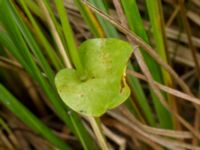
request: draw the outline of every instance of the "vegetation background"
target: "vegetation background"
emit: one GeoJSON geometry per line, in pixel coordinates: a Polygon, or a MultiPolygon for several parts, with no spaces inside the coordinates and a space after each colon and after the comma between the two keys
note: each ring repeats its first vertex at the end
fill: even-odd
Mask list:
{"type": "Polygon", "coordinates": [[[199,81],[200,77],[200,56],[199,52],[200,44],[200,0],[194,0],[71,0],[0,0],[0,150],[15,149],[33,150],[68,149],[85,149],[89,150],[102,149],[118,149],[122,150],[145,149],[154,149],[158,150],[169,149],[179,150],[190,149],[200,149],[199,143],[200,137],[199,129],[200,123],[199,107],[200,101],[199,81]],[[93,118],[94,120],[70,110],[60,98],[55,87],[54,79],[57,72],[63,68],[78,67],[80,63],[75,56],[79,45],[86,40],[92,38],[115,38],[124,40],[133,45],[134,51],[127,65],[126,80],[131,89],[131,95],[124,103],[115,109],[109,111],[100,118],[93,118]]]}

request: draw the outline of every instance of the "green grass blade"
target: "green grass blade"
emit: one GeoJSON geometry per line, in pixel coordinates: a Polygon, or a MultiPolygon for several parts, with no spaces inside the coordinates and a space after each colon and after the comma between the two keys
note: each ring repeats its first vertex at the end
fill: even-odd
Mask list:
{"type": "MultiPolygon", "coordinates": [[[[160,0],[152,1],[146,0],[146,2],[148,13],[150,19],[152,30],[153,36],[155,40],[155,45],[157,53],[158,53],[163,60],[163,61],[167,62],[167,59],[166,50],[163,32],[163,26],[162,13],[160,9],[159,3],[161,3],[160,0]]],[[[163,78],[163,82],[167,85],[172,85],[172,81],[170,77],[169,73],[162,68],[161,69],[162,76],[163,78]]],[[[164,127],[169,128],[173,128],[172,117],[171,118],[169,113],[168,116],[165,121],[165,119],[162,120],[166,123],[162,123],[164,127]]],[[[161,114],[158,114],[160,119],[163,118],[164,116],[162,117],[161,114]]],[[[162,110],[161,107],[160,110],[162,110]]]]}
{"type": "MultiPolygon", "coordinates": [[[[42,14],[41,10],[35,2],[31,0],[26,0],[24,1],[25,3],[31,11],[32,13],[33,11],[33,15],[34,14],[42,19],[44,16],[40,14],[42,14]]],[[[20,0],[16,0],[18,1],[20,0]]]]}
{"type": "Polygon", "coordinates": [[[167,58],[165,49],[164,40],[162,33],[161,19],[161,15],[159,10],[159,6],[158,2],[159,0],[154,1],[150,1],[146,0],[147,10],[148,8],[148,14],[150,19],[152,30],[153,35],[156,42],[155,43],[156,48],[157,52],[165,62],[167,62],[167,58]]]}
{"type": "MultiPolygon", "coordinates": [[[[150,1],[146,0],[146,3],[151,24],[153,36],[155,40],[155,45],[157,53],[159,54],[162,59],[166,62],[168,61],[167,58],[165,42],[164,30],[162,29],[164,28],[163,24],[163,20],[162,11],[160,5],[161,1],[159,0],[154,1],[150,1]]],[[[163,69],[161,69],[162,71],[163,78],[163,82],[168,85],[172,83],[169,73],[167,72],[163,69]]]]}
{"type": "Polygon", "coordinates": [[[101,26],[94,15],[89,8],[82,4],[81,0],[75,0],[75,2],[81,14],[84,19],[84,20],[88,26],[93,35],[97,37],[104,37],[105,35],[101,26]]]}
{"type": "MultiPolygon", "coordinates": [[[[148,43],[149,42],[148,37],[143,24],[136,1],[134,0],[125,1],[127,0],[121,0],[128,22],[129,26],[130,26],[131,30],[141,37],[142,39],[148,43]],[[133,11],[130,11],[131,10],[133,11]]],[[[172,127],[171,116],[169,112],[165,109],[159,101],[157,97],[151,91],[151,93],[155,107],[159,119],[160,125],[161,127],[166,128],[170,128],[172,127]]],[[[162,83],[161,68],[156,63],[153,59],[153,58],[148,55],[144,50],[141,50],[142,53],[145,61],[154,79],[155,80],[161,83],[162,83]]],[[[147,109],[143,110],[146,111],[146,110],[147,109]]]]}
{"type": "MultiPolygon", "coordinates": [[[[122,5],[124,9],[124,10],[130,29],[143,39],[145,42],[149,43],[149,40],[143,24],[142,18],[141,17],[135,0],[131,0],[127,1],[125,0],[121,0],[122,5]],[[133,11],[130,11],[131,10],[133,11]]],[[[153,58],[148,55],[144,50],[141,50],[144,58],[149,68],[151,73],[156,81],[161,82],[162,82],[162,76],[161,78],[160,68],[153,58]],[[156,73],[155,71],[156,69],[156,73]]]]}
{"type": "Polygon", "coordinates": [[[48,128],[35,116],[24,106],[7,90],[4,86],[0,84],[0,102],[2,103],[19,118],[35,132],[40,134],[54,145],[60,149],[65,150],[70,150],[72,149],[68,146],[60,139],[48,128]]]}
{"type": "MultiPolygon", "coordinates": [[[[43,11],[41,7],[37,5],[40,5],[40,1],[33,2],[32,0],[27,0],[25,1],[24,1],[33,14],[35,15],[43,21],[43,23],[48,23],[47,18],[45,16],[43,11]]],[[[48,11],[49,14],[52,20],[59,35],[63,43],[65,41],[64,38],[62,31],[62,26],[61,28],[60,24],[55,16],[54,12],[51,7],[51,2],[48,0],[44,0],[43,2],[48,11]]],[[[66,46],[65,44],[64,46],[66,46]]]]}
{"type": "MultiPolygon", "coordinates": [[[[32,58],[32,57],[26,44],[16,25],[13,20],[9,13],[9,10],[4,10],[7,11],[6,16],[7,17],[0,15],[0,21],[2,21],[6,30],[7,30],[7,35],[2,33],[0,37],[1,41],[0,41],[2,45],[6,47],[18,60],[23,66],[31,75],[36,81],[38,81],[41,86],[45,91],[52,101],[55,107],[59,105],[56,101],[51,98],[53,98],[57,99],[58,98],[55,94],[55,92],[52,93],[51,91],[53,90],[49,85],[44,79],[32,58]],[[9,20],[7,19],[5,18],[9,18],[9,20]]],[[[62,112],[63,108],[59,110],[62,112]]],[[[65,113],[60,113],[64,115],[65,113]]],[[[6,8],[6,6],[2,7],[5,8],[6,8]]]]}
{"type": "MultiPolygon", "coordinates": [[[[97,15],[97,17],[101,25],[104,30],[105,34],[106,32],[107,37],[118,37],[118,35],[117,31],[109,22],[104,20],[101,16],[97,15]]],[[[98,8],[104,12],[107,13],[107,10],[105,6],[103,1],[101,0],[88,0],[98,8]]]]}
{"type": "Polygon", "coordinates": [[[61,23],[65,38],[67,45],[67,47],[69,51],[70,57],[76,68],[80,73],[81,73],[85,72],[83,70],[82,64],[81,64],[78,52],[75,41],[72,30],[70,26],[69,19],[68,21],[68,16],[65,10],[64,5],[64,1],[62,0],[58,0],[54,3],[56,3],[57,9],[60,19],[61,23]]]}
{"type": "MultiPolygon", "coordinates": [[[[28,65],[24,59],[20,54],[20,53],[17,52],[17,49],[15,45],[6,32],[0,32],[0,46],[4,47],[3,46],[7,48],[15,57],[24,67],[25,68],[27,68],[27,70],[30,74],[34,74],[33,73],[31,69],[28,65]]],[[[2,49],[3,51],[3,48],[2,49]]]]}
{"type": "MultiPolygon", "coordinates": [[[[51,6],[51,4],[50,0],[43,0],[42,4],[43,2],[45,6],[46,7],[51,18],[51,20],[52,20],[59,35],[63,43],[65,43],[65,40],[63,35],[62,28],[60,25],[60,24],[57,19],[51,6]]],[[[41,0],[36,0],[36,1],[39,5],[41,3],[39,1],[41,0]]],[[[38,8],[43,9],[41,7],[38,8]]],[[[46,17],[45,21],[47,19],[46,17]]],[[[66,46],[65,44],[64,46],[66,46]]]]}
{"type": "Polygon", "coordinates": [[[35,30],[38,37],[45,49],[47,53],[47,54],[52,62],[56,69],[57,70],[61,69],[63,66],[60,60],[56,54],[54,50],[47,40],[42,32],[42,31],[36,21],[26,5],[24,0],[20,0],[20,3],[29,19],[30,19],[30,21],[33,26],[33,27],[35,30]]]}
{"type": "MultiPolygon", "coordinates": [[[[36,42],[31,33],[25,25],[19,16],[14,8],[9,5],[9,3],[7,3],[8,9],[12,11],[9,11],[12,16],[14,23],[16,24],[20,31],[23,36],[23,37],[22,41],[24,39],[30,48],[37,59],[38,62],[41,67],[46,74],[49,79],[49,80],[53,86],[54,80],[54,74],[52,70],[48,64],[41,51],[39,47],[36,42]]],[[[12,27],[9,23],[7,19],[4,19],[3,22],[5,24],[7,24],[7,30],[11,30],[12,28],[12,27]]]]}

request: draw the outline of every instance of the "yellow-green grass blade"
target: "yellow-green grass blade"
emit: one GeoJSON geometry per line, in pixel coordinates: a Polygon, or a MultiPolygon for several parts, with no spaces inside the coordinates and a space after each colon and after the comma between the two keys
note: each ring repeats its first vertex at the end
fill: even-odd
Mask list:
{"type": "MultiPolygon", "coordinates": [[[[54,74],[52,70],[48,64],[41,51],[38,45],[33,37],[31,33],[25,25],[22,20],[19,16],[13,6],[12,8],[10,4],[9,6],[9,3],[5,3],[5,10],[7,6],[7,8],[10,14],[10,18],[11,16],[13,19],[13,24],[14,22],[16,24],[16,28],[18,28],[22,35],[22,40],[24,40],[30,48],[33,53],[37,59],[37,61],[49,79],[50,83],[53,84],[54,78],[54,74]]],[[[1,17],[5,28],[7,28],[7,31],[12,32],[14,32],[14,30],[12,30],[12,25],[11,27],[10,23],[2,13],[2,17],[1,17]]],[[[16,34],[15,36],[17,36],[16,34]]]]}
{"type": "Polygon", "coordinates": [[[0,45],[2,45],[8,49],[16,58],[23,66],[25,68],[35,81],[39,82],[38,83],[44,91],[44,92],[47,96],[52,104],[54,110],[57,114],[67,125],[75,134],[76,135],[78,135],[77,132],[81,133],[82,137],[78,137],[81,139],[87,140],[86,144],[87,144],[88,149],[96,149],[97,146],[96,146],[84,127],[81,121],[77,115],[73,112],[71,114],[76,123],[72,123],[67,112],[68,111],[63,104],[58,95],[55,88],[54,89],[54,85],[49,84],[46,79],[42,74],[40,70],[37,66],[30,52],[27,44],[23,37],[23,34],[19,31],[22,31],[19,29],[15,19],[16,19],[9,4],[9,1],[1,1],[0,5],[1,9],[0,10],[7,13],[1,13],[0,16],[0,21],[6,31],[7,32],[2,32],[0,35],[0,45]],[[75,131],[75,127],[80,130],[79,131],[75,131]]]}
{"type": "Polygon", "coordinates": [[[63,29],[65,39],[70,56],[70,57],[72,61],[75,66],[76,69],[82,74],[84,73],[83,69],[79,56],[77,48],[74,37],[73,32],[70,25],[68,18],[67,12],[65,10],[64,5],[64,1],[62,0],[58,0],[55,2],[60,19],[62,27],[62,31],[63,29]]]}
{"type": "MultiPolygon", "coordinates": [[[[104,20],[101,16],[97,15],[96,15],[101,25],[104,30],[105,33],[107,37],[118,37],[118,35],[117,31],[109,22],[104,20]]],[[[107,8],[105,6],[103,1],[101,0],[89,0],[89,2],[90,2],[96,6],[98,8],[104,12],[107,13],[107,8]]]]}
{"type": "MultiPolygon", "coordinates": [[[[144,93],[140,83],[138,79],[137,78],[132,76],[128,76],[129,83],[131,87],[132,90],[136,96],[137,100],[139,103],[141,108],[145,115],[145,117],[148,123],[149,124],[153,126],[155,125],[155,121],[153,115],[153,114],[149,105],[148,106],[148,101],[144,93]]],[[[136,112],[136,111],[132,105],[131,99],[128,99],[125,103],[127,107],[132,111],[130,112],[136,112]],[[131,110],[132,109],[134,110],[131,110]]],[[[116,34],[118,38],[119,36],[117,32],[117,34],[115,33],[113,34],[112,32],[108,35],[106,36],[116,37],[116,34]]],[[[129,61],[128,69],[134,70],[133,69],[135,68],[131,67],[132,66],[130,62],[129,61]]],[[[103,8],[103,10],[106,10],[106,6],[105,8],[104,3],[101,3],[101,8],[103,8]]],[[[103,28],[103,25],[102,27],[103,29],[105,33],[110,29],[107,29],[103,28]]],[[[86,16],[90,17],[89,15],[86,16]]],[[[96,7],[95,3],[94,4],[96,7]]],[[[102,17],[101,19],[103,19],[102,17]]]]}
{"type": "Polygon", "coordinates": [[[47,54],[52,62],[52,63],[55,67],[57,71],[58,70],[64,67],[63,66],[63,65],[55,52],[55,51],[48,41],[45,37],[44,33],[43,33],[35,19],[31,13],[29,9],[26,4],[25,0],[19,0],[21,5],[23,8],[31,23],[36,32],[37,35],[42,44],[42,45],[45,49],[47,54]]]}
{"type": "MultiPolygon", "coordinates": [[[[146,3],[151,24],[153,36],[155,40],[155,45],[157,53],[158,53],[163,60],[163,61],[167,62],[168,61],[167,58],[165,42],[164,30],[162,29],[164,28],[163,23],[163,19],[161,7],[160,5],[161,1],[159,0],[154,1],[150,1],[146,0],[146,3]]],[[[162,68],[163,82],[166,84],[171,84],[171,79],[169,73],[168,73],[163,69],[162,68]]]]}
{"type": "MultiPolygon", "coordinates": [[[[40,18],[45,24],[47,21],[44,14],[43,15],[43,10],[42,10],[37,2],[37,1],[35,2],[31,0],[26,0],[24,1],[33,14],[39,18],[40,18]]],[[[56,29],[60,36],[62,40],[63,41],[64,41],[64,37],[62,31],[62,26],[61,28],[60,24],[55,16],[55,14],[51,7],[51,3],[53,3],[48,0],[44,0],[43,2],[44,2],[46,9],[47,7],[48,13],[49,13],[54,24],[56,28],[56,29]]],[[[19,1],[21,0],[16,0],[19,1]]]]}
{"type": "Polygon", "coordinates": [[[159,1],[160,0],[150,1],[147,0],[146,3],[148,11],[148,13],[150,20],[153,36],[154,36],[156,49],[159,54],[163,60],[167,62],[167,58],[165,49],[164,38],[162,32],[163,32],[162,30],[161,15],[159,9],[159,1]]]}
{"type": "Polygon", "coordinates": [[[5,106],[12,112],[21,120],[35,132],[41,135],[55,146],[60,149],[63,150],[71,150],[71,148],[67,145],[60,139],[47,127],[34,115],[24,106],[5,88],[1,83],[0,86],[0,102],[5,106]]]}
{"type": "MultiPolygon", "coordinates": [[[[121,2],[125,12],[127,18],[128,24],[132,31],[134,32],[141,37],[144,41],[148,43],[149,42],[148,37],[143,24],[136,1],[134,0],[125,1],[127,0],[121,0],[121,2]]],[[[165,109],[159,101],[157,97],[151,91],[151,93],[156,111],[159,119],[160,125],[161,127],[166,128],[170,128],[172,127],[171,116],[169,112],[165,109]]],[[[162,83],[161,68],[156,63],[153,59],[153,58],[148,55],[145,51],[141,49],[144,59],[154,79],[155,80],[161,83],[162,83]]]]}
{"type": "Polygon", "coordinates": [[[10,129],[5,121],[0,117],[0,127],[1,127],[6,130],[7,133],[11,133],[11,129],[10,129]]]}
{"type": "MultiPolygon", "coordinates": [[[[159,0],[152,1],[146,0],[146,2],[148,13],[149,16],[152,29],[153,36],[155,40],[155,45],[157,53],[158,53],[163,60],[163,61],[167,62],[166,47],[163,25],[163,19],[161,7],[161,1],[159,0]]],[[[163,83],[167,85],[172,85],[172,81],[170,76],[169,73],[162,68],[161,67],[161,71],[163,79],[163,83]]],[[[171,116],[171,119],[166,120],[166,124],[168,124],[169,125],[165,127],[171,128],[173,127],[172,118],[171,116]]],[[[170,98],[169,96],[166,97],[170,98]]]]}
{"type": "MultiPolygon", "coordinates": [[[[42,18],[44,16],[40,14],[42,14],[41,8],[40,10],[39,6],[33,1],[31,0],[26,0],[24,1],[26,5],[27,5],[31,12],[33,12],[33,14],[35,14],[37,16],[42,18]]],[[[19,1],[21,0],[16,0],[19,1]]]]}
{"type": "Polygon", "coordinates": [[[97,20],[95,16],[88,7],[82,4],[81,0],[75,0],[75,2],[81,14],[84,19],[84,20],[88,26],[90,30],[95,37],[104,37],[105,35],[101,26],[97,20]]]}
{"type": "MultiPolygon", "coordinates": [[[[41,2],[45,5],[43,6],[41,6],[41,4],[39,0],[35,2],[36,1],[24,0],[23,0],[26,5],[31,12],[36,19],[37,17],[36,23],[39,17],[43,24],[44,23],[47,28],[45,30],[49,31],[49,32],[51,36],[51,40],[53,41],[52,45],[54,45],[56,50],[56,52],[59,48],[59,46],[57,44],[50,26],[49,27],[49,22],[42,7],[45,7],[47,9],[48,15],[50,15],[51,20],[53,23],[55,27],[55,29],[61,39],[62,42],[64,42],[64,37],[63,35],[61,26],[58,20],[55,15],[57,13],[53,11],[53,8],[51,8],[51,2],[48,1],[50,0],[45,0],[41,2]],[[33,5],[34,7],[31,6],[33,5]]],[[[20,3],[21,0],[16,0],[20,3]]],[[[66,45],[63,46],[66,47],[66,45]]],[[[62,59],[59,60],[62,61],[62,59]]]]}
{"type": "MultiPolygon", "coordinates": [[[[35,2],[30,0],[26,0],[24,1],[33,14],[42,20],[44,24],[45,23],[48,22],[47,19],[43,13],[43,11],[37,2],[37,1],[35,2]]],[[[51,2],[48,1],[50,0],[44,0],[43,2],[48,11],[49,14],[55,26],[56,30],[61,38],[61,39],[64,43],[64,37],[62,32],[62,28],[61,28],[60,24],[55,16],[55,15],[51,7],[51,2]]],[[[53,36],[52,32],[50,32],[52,35],[53,36]]],[[[19,1],[21,0],[17,0],[19,1]]],[[[66,46],[65,44],[64,46],[66,46]]],[[[54,38],[53,39],[54,41],[54,38]]]]}

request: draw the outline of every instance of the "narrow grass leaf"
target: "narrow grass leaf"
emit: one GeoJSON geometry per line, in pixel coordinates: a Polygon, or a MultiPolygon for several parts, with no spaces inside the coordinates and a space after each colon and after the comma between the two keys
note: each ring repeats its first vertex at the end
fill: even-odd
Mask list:
{"type": "Polygon", "coordinates": [[[75,2],[81,14],[84,19],[84,20],[88,26],[91,32],[97,37],[105,37],[105,34],[102,28],[97,19],[90,9],[86,6],[82,4],[81,0],[75,0],[75,2]]]}
{"type": "MultiPolygon", "coordinates": [[[[122,5],[124,9],[128,22],[129,25],[132,31],[136,33],[139,36],[146,42],[148,43],[149,42],[148,37],[145,30],[139,11],[137,4],[135,0],[125,1],[127,0],[122,0],[122,5]],[[130,11],[131,10],[133,11],[130,11]]],[[[162,127],[164,127],[171,128],[172,124],[170,120],[171,120],[170,114],[169,113],[162,105],[159,101],[158,99],[152,91],[151,92],[151,93],[155,107],[159,120],[161,128],[162,127]]],[[[161,68],[155,62],[152,57],[149,56],[145,51],[141,49],[142,54],[147,65],[151,73],[153,78],[157,81],[162,83],[161,68]]],[[[143,106],[144,111],[146,111],[146,108],[145,110],[143,106]]],[[[148,113],[147,111],[146,113],[148,113]]]]}
{"type": "Polygon", "coordinates": [[[48,128],[35,116],[24,106],[5,88],[1,83],[0,86],[0,102],[2,103],[11,111],[21,120],[32,129],[32,130],[41,135],[57,147],[62,150],[70,150],[72,149],[68,146],[60,139],[48,128]]]}
{"type": "MultiPolygon", "coordinates": [[[[165,44],[166,44],[164,40],[165,39],[164,34],[163,24],[162,20],[163,18],[160,6],[161,1],[160,0],[152,1],[146,0],[146,2],[148,13],[150,19],[152,30],[153,36],[155,40],[155,44],[156,50],[159,55],[163,60],[165,62],[167,62],[166,48],[165,44]]],[[[169,73],[162,68],[161,67],[161,71],[163,78],[163,82],[167,85],[172,85],[172,81],[170,76],[169,73]]],[[[170,116],[162,120],[166,123],[162,123],[163,125],[161,126],[168,128],[173,128],[172,117],[171,118],[169,113],[168,116],[170,116]]],[[[168,99],[172,99],[172,97],[168,96],[167,95],[168,99]]],[[[161,108],[158,109],[162,110],[161,108]]],[[[162,116],[159,117],[162,118],[162,116]]],[[[156,106],[159,107],[161,106],[156,106]]]]}
{"type": "MultiPolygon", "coordinates": [[[[101,25],[104,30],[106,35],[108,36],[106,37],[118,37],[118,35],[117,31],[109,22],[104,20],[102,17],[97,14],[98,15],[96,15],[101,25]]],[[[98,8],[103,11],[103,12],[108,13],[103,1],[101,0],[95,1],[97,0],[88,0],[98,8]]]]}
{"type": "Polygon", "coordinates": [[[68,18],[68,16],[65,10],[64,5],[64,1],[62,0],[58,0],[54,3],[56,3],[57,9],[60,19],[61,23],[65,38],[67,45],[67,47],[69,51],[70,57],[72,61],[75,66],[76,69],[81,73],[83,73],[83,68],[81,63],[80,60],[76,45],[72,29],[71,28],[68,18]]]}
{"type": "Polygon", "coordinates": [[[30,21],[33,26],[33,27],[35,30],[38,37],[45,49],[47,53],[47,54],[52,62],[52,63],[55,67],[58,70],[62,68],[63,66],[60,60],[55,52],[55,51],[46,38],[39,26],[35,19],[31,13],[24,0],[20,0],[21,5],[26,13],[26,14],[30,20],[30,21]]]}

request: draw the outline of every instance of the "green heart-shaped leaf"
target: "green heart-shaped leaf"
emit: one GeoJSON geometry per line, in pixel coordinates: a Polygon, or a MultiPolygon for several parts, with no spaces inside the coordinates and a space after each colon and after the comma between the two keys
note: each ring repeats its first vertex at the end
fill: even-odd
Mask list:
{"type": "Polygon", "coordinates": [[[124,76],[125,71],[127,62],[131,54],[133,49],[131,45],[123,41],[116,39],[108,38],[110,39],[96,39],[88,40],[82,44],[79,49],[80,58],[87,77],[83,80],[83,76],[80,76],[79,72],[73,69],[64,69],[59,72],[56,76],[55,81],[58,92],[65,104],[75,111],[86,115],[95,116],[100,116],[108,110],[113,108],[119,105],[127,99],[130,94],[129,88],[125,81],[124,76]]]}

